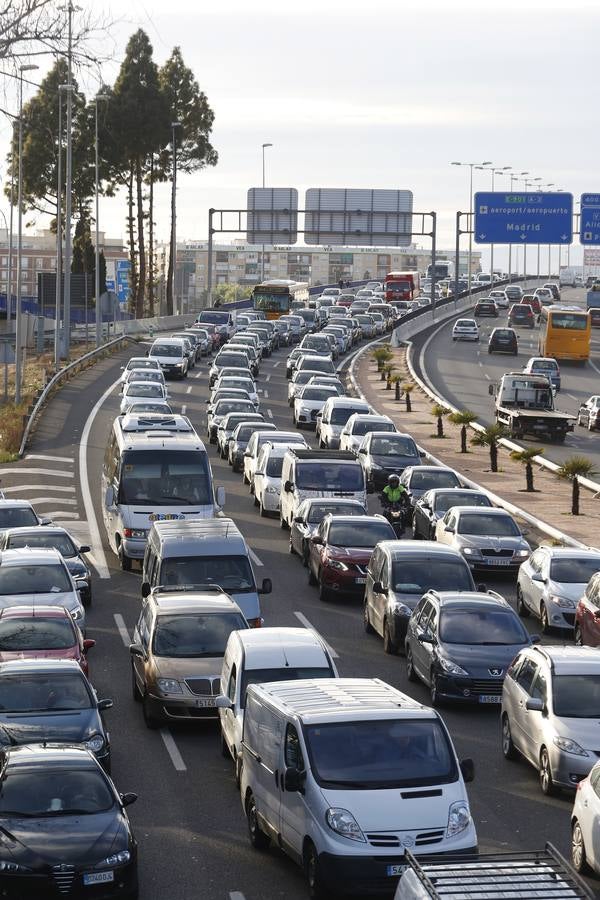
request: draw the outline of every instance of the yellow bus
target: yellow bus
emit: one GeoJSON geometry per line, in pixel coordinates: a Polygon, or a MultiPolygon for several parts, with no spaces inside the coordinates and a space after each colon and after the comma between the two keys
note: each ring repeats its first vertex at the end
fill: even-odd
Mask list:
{"type": "Polygon", "coordinates": [[[589,358],[591,337],[591,317],[589,311],[573,305],[559,305],[555,304],[541,309],[538,351],[541,356],[562,360],[585,361],[589,358]]]}
{"type": "Polygon", "coordinates": [[[289,313],[292,308],[300,303],[305,304],[309,299],[308,284],[285,279],[274,279],[257,285],[252,292],[253,310],[264,313],[266,319],[277,319],[281,316],[289,313]]]}

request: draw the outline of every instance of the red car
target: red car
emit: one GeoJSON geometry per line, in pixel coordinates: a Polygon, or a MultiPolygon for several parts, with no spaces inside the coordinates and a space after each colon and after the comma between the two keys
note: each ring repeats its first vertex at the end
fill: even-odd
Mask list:
{"type": "Polygon", "coordinates": [[[0,610],[0,662],[5,662],[15,659],[52,658],[77,660],[85,675],[89,676],[87,653],[95,644],[94,640],[86,639],[68,611],[63,606],[12,606],[0,610]]]}
{"type": "Polygon", "coordinates": [[[600,573],[596,573],[590,579],[576,609],[574,637],[576,645],[596,647],[600,646],[600,573]]]}
{"type": "Polygon", "coordinates": [[[308,558],[308,584],[319,586],[319,596],[322,601],[328,601],[334,594],[364,596],[366,581],[366,568],[375,547],[380,541],[397,539],[391,524],[381,516],[348,516],[328,514],[321,522],[316,533],[310,540],[308,558]]]}

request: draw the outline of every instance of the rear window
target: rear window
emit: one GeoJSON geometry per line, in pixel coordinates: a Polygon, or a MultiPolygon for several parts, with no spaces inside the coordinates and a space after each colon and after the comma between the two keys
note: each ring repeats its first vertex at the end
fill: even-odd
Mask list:
{"type": "Polygon", "coordinates": [[[410,488],[424,491],[435,488],[448,488],[460,485],[459,479],[454,472],[446,470],[428,471],[426,472],[416,471],[411,474],[410,483],[410,488]]]}
{"type": "Polygon", "coordinates": [[[393,432],[396,430],[395,425],[391,422],[387,423],[383,422],[357,421],[352,425],[352,434],[356,436],[361,435],[365,435],[373,431],[389,432],[393,432]]]}
{"type": "Polygon", "coordinates": [[[374,548],[378,542],[395,538],[395,533],[391,526],[385,521],[377,522],[363,522],[357,517],[356,523],[339,523],[333,522],[329,528],[328,543],[341,547],[374,548]]]}
{"type": "Polygon", "coordinates": [[[336,407],[331,411],[330,418],[330,423],[338,425],[346,424],[351,415],[353,415],[357,410],[351,407],[336,407]]]}

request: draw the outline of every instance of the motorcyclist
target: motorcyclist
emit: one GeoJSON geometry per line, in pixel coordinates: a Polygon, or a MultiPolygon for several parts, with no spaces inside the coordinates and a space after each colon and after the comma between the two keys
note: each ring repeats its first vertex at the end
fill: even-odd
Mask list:
{"type": "Polygon", "coordinates": [[[385,515],[397,503],[401,508],[403,513],[402,520],[402,527],[404,527],[409,505],[408,493],[404,485],[401,483],[398,475],[392,474],[388,478],[388,484],[384,487],[380,496],[380,500],[385,515]]]}

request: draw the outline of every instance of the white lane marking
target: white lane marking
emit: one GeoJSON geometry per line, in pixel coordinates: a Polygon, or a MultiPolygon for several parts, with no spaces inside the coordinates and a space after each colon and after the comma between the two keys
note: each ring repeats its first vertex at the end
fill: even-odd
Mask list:
{"type": "Polygon", "coordinates": [[[40,454],[27,454],[24,459],[30,459],[51,461],[64,462],[74,464],[74,457],[66,457],[50,455],[40,454]]]}
{"type": "MultiPolygon", "coordinates": [[[[63,510],[54,510],[45,512],[45,517],[58,520],[59,519],[81,521],[80,517],[78,512],[71,512],[63,510]]],[[[100,572],[98,565],[94,567],[100,572]]],[[[109,577],[108,573],[106,576],[99,576],[102,577],[109,577]]]]}
{"type": "Polygon", "coordinates": [[[187,405],[185,404],[183,404],[181,408],[181,414],[184,415],[185,415],[187,409],[187,405]]]}
{"type": "Polygon", "coordinates": [[[192,386],[188,386],[186,390],[186,394],[190,394],[192,391],[192,386]]]}
{"type": "Polygon", "coordinates": [[[568,393],[567,392],[567,396],[571,399],[577,402],[578,398],[572,394],[568,393]]]}
{"type": "Polygon", "coordinates": [[[20,473],[50,475],[57,477],[74,478],[74,473],[51,469],[32,467],[25,467],[0,469],[0,475],[16,474],[20,473]]]}
{"type": "Polygon", "coordinates": [[[273,413],[271,409],[267,409],[267,414],[270,419],[273,419],[273,413]]]}
{"type": "Polygon", "coordinates": [[[595,364],[591,358],[589,359],[589,363],[595,371],[599,374],[600,374],[600,368],[595,364]]]}
{"type": "Polygon", "coordinates": [[[202,377],[203,373],[201,372],[197,372],[193,377],[197,379],[198,378],[202,377]]]}
{"type": "Polygon", "coordinates": [[[72,506],[76,506],[78,502],[77,499],[70,498],[44,497],[36,497],[30,498],[27,501],[34,505],[38,505],[52,503],[58,503],[67,505],[72,506]]]}
{"type": "MultiPolygon", "coordinates": [[[[36,484],[30,484],[32,485],[11,486],[2,489],[4,493],[16,493],[26,491],[38,490],[43,486],[36,484]]],[[[75,487],[70,486],[52,485],[51,489],[53,492],[57,491],[63,493],[75,493],[76,491],[75,487]]]]}
{"type": "MultiPolygon", "coordinates": [[[[88,473],[87,455],[89,435],[93,424],[98,412],[108,397],[121,382],[118,378],[113,384],[108,387],[93,407],[85,423],[80,441],[79,454],[79,474],[82,497],[90,532],[90,540],[99,578],[108,579],[110,575],[104,551],[91,495],[88,473]]],[[[104,499],[100,494],[100,502],[104,503],[104,499]]]]}
{"type": "Polygon", "coordinates": [[[302,612],[296,611],[295,610],[294,614],[303,625],[317,634],[327,647],[332,657],[339,658],[339,655],[323,637],[304,615],[302,612]]]}
{"type": "Polygon", "coordinates": [[[128,649],[132,642],[132,638],[128,630],[123,617],[120,613],[114,613],[114,619],[118,630],[124,645],[128,649]]]}
{"type": "Polygon", "coordinates": [[[488,380],[490,380],[490,375],[486,372],[484,372],[484,377],[488,380]]]}
{"type": "Polygon", "coordinates": [[[229,893],[229,900],[245,900],[245,898],[244,894],[238,891],[232,891],[230,892],[229,893]]]}
{"type": "Polygon", "coordinates": [[[266,382],[270,381],[271,375],[269,374],[268,373],[265,377],[265,382],[266,382]]]}
{"type": "Polygon", "coordinates": [[[275,368],[279,366],[280,365],[280,361],[275,361],[277,362],[273,363],[273,368],[275,368]]]}
{"type": "Polygon", "coordinates": [[[265,399],[268,399],[269,397],[268,391],[265,388],[263,391],[263,395],[265,399]]]}
{"type": "Polygon", "coordinates": [[[168,728],[161,728],[160,733],[161,737],[173,764],[175,769],[178,771],[186,771],[187,768],[171,733],[168,728]]]}
{"type": "Polygon", "coordinates": [[[255,565],[263,567],[261,566],[265,565],[263,563],[254,551],[250,548],[249,549],[249,553],[251,558],[255,565]]]}

